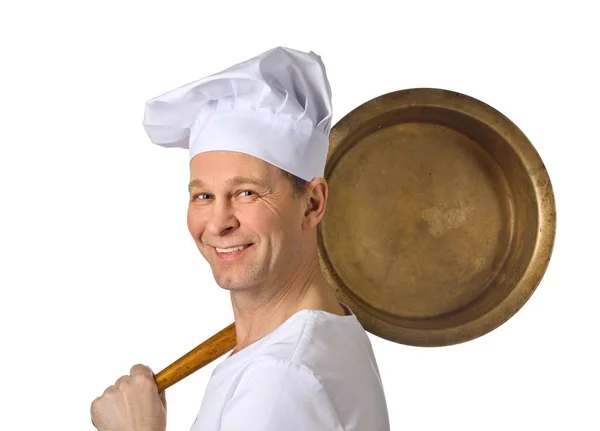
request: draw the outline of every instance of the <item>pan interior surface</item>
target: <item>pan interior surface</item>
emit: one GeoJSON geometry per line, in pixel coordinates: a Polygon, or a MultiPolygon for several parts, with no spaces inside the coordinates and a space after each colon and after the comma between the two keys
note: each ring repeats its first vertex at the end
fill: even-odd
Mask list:
{"type": "Polygon", "coordinates": [[[518,309],[535,288],[536,280],[523,287],[523,279],[537,249],[539,218],[535,187],[523,160],[501,134],[480,119],[443,106],[421,107],[407,106],[385,111],[380,106],[375,110],[364,107],[340,122],[333,137],[326,175],[330,188],[326,215],[320,226],[319,237],[322,268],[334,285],[340,298],[348,303],[369,332],[400,343],[418,345],[447,345],[472,339],[498,326],[518,309]],[[524,290],[509,308],[505,307],[516,288],[524,290]]]}
{"type": "Polygon", "coordinates": [[[324,234],[333,265],[349,290],[359,302],[369,303],[381,312],[407,319],[429,319],[456,313],[477,299],[493,280],[506,259],[511,241],[511,203],[506,180],[494,162],[478,144],[468,137],[450,128],[436,124],[408,122],[385,127],[359,140],[343,157],[329,179],[331,192],[324,234]]]}

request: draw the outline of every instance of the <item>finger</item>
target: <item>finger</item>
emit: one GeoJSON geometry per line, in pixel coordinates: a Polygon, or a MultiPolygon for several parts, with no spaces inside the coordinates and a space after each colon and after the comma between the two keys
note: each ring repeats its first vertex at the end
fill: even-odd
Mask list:
{"type": "Polygon", "coordinates": [[[118,389],[121,389],[129,383],[130,377],[129,375],[124,375],[117,379],[114,385],[112,385],[118,389]]]}
{"type": "Polygon", "coordinates": [[[165,391],[164,391],[159,394],[159,397],[166,411],[167,408],[167,405],[165,391]]]}
{"type": "Polygon", "coordinates": [[[96,406],[100,400],[100,397],[97,397],[92,403],[90,407],[90,419],[94,428],[97,429],[98,429],[94,422],[94,411],[96,408],[96,406]]]}
{"type": "Polygon", "coordinates": [[[135,375],[142,375],[146,376],[151,379],[154,380],[154,374],[150,367],[141,364],[137,364],[132,367],[130,371],[130,375],[133,377],[135,375]]]}

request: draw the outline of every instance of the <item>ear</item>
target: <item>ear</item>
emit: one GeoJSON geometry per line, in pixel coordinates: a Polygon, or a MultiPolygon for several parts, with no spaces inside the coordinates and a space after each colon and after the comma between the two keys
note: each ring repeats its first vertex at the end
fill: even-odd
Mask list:
{"type": "Polygon", "coordinates": [[[304,201],[306,205],[303,222],[303,227],[307,228],[316,228],[324,216],[328,197],[328,184],[324,178],[314,178],[309,184],[304,201]]]}

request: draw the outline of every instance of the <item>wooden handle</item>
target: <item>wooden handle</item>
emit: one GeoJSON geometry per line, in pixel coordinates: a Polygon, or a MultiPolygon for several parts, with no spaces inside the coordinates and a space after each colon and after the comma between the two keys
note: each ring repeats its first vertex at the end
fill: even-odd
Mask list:
{"type": "Polygon", "coordinates": [[[155,379],[159,393],[213,361],[234,348],[237,342],[235,328],[235,322],[228,326],[177,360],[155,375],[155,379]]]}

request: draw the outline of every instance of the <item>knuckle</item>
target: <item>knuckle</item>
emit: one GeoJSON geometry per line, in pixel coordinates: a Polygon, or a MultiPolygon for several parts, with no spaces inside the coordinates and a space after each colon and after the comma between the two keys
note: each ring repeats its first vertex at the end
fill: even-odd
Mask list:
{"type": "Polygon", "coordinates": [[[113,397],[118,391],[118,389],[113,385],[106,388],[102,396],[102,398],[106,398],[113,397]]]}
{"type": "Polygon", "coordinates": [[[148,375],[142,374],[135,374],[132,378],[134,384],[141,386],[151,386],[152,380],[148,375]]]}
{"type": "Polygon", "coordinates": [[[123,389],[125,389],[129,384],[129,376],[122,376],[116,380],[114,387],[115,387],[120,390],[123,389]]]}
{"type": "Polygon", "coordinates": [[[92,414],[93,415],[99,411],[101,407],[102,399],[101,397],[98,397],[92,401],[90,408],[90,410],[92,414]]]}
{"type": "Polygon", "coordinates": [[[142,364],[136,364],[132,366],[130,370],[130,374],[139,373],[147,373],[149,372],[148,367],[142,364]]]}

